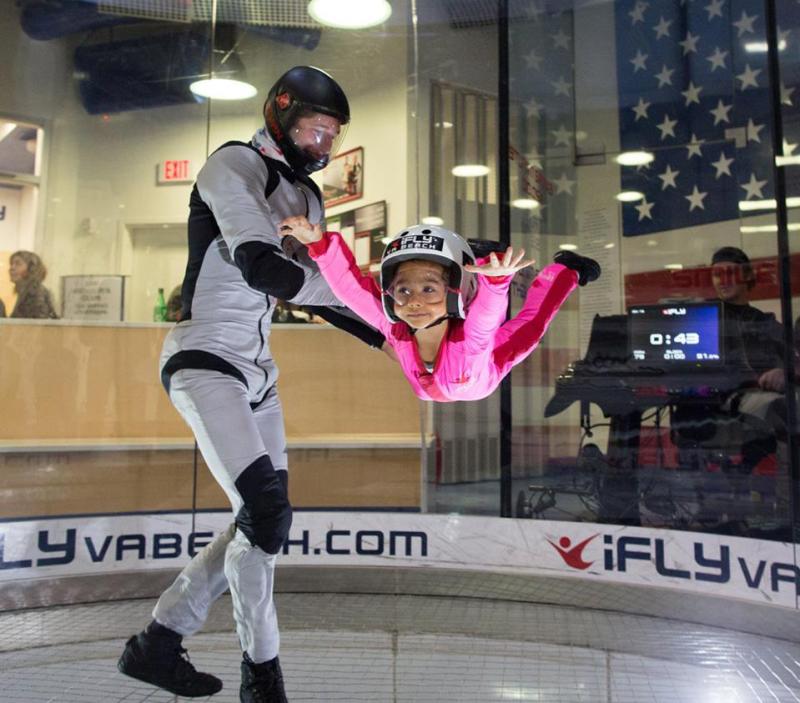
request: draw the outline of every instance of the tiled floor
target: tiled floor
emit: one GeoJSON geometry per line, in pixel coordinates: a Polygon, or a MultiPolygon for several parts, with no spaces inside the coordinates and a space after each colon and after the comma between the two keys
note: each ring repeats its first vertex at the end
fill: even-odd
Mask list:
{"type": "MultiPolygon", "coordinates": [[[[290,701],[338,701],[380,703],[534,701],[541,703],[701,703],[800,702],[800,644],[669,620],[566,607],[479,599],[389,595],[279,594],[277,599],[282,628],[282,660],[290,701]]],[[[176,698],[116,673],[115,662],[126,638],[148,621],[152,600],[111,603],[0,613],[0,699],[5,703],[111,703],[116,701],[162,703],[176,698]]],[[[224,597],[215,607],[205,632],[187,641],[193,663],[224,678],[225,689],[212,699],[221,703],[238,701],[238,670],[240,653],[232,629],[229,598],[224,597]]]]}

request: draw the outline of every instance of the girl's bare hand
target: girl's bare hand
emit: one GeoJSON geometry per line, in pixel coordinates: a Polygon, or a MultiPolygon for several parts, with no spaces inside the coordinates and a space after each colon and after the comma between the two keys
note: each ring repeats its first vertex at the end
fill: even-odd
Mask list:
{"type": "Polygon", "coordinates": [[[489,261],[481,265],[472,265],[468,264],[464,266],[464,270],[474,273],[480,274],[486,276],[502,276],[513,275],[518,271],[535,263],[535,259],[523,260],[524,252],[522,249],[515,255],[512,247],[509,247],[503,255],[502,261],[499,259],[496,253],[492,252],[489,257],[489,261]]]}

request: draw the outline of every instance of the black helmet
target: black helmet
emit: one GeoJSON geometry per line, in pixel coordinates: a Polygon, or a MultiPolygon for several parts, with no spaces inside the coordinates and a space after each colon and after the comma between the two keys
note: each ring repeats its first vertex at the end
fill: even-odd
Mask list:
{"type": "MultiPolygon", "coordinates": [[[[264,113],[267,130],[281,149],[288,163],[294,170],[309,173],[324,168],[337,151],[343,140],[350,117],[349,105],[343,90],[330,75],[320,69],[309,66],[298,66],[291,69],[278,79],[269,92],[265,105],[264,113]],[[323,153],[311,151],[296,141],[295,127],[298,119],[317,115],[332,117],[338,120],[340,128],[329,147],[325,144],[323,153]]],[[[326,118],[319,118],[322,123],[326,118]]]]}

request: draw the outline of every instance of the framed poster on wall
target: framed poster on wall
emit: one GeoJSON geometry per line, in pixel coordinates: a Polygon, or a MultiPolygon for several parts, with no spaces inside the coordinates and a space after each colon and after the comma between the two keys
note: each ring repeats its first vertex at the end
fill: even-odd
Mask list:
{"type": "Polygon", "coordinates": [[[327,218],[327,230],[340,232],[348,245],[354,253],[357,264],[363,268],[368,268],[370,264],[379,262],[385,245],[383,241],[387,235],[387,208],[386,201],[380,201],[362,207],[332,215],[327,218]]]}
{"type": "Polygon", "coordinates": [[[323,184],[323,195],[326,208],[363,197],[363,147],[358,147],[336,156],[322,172],[323,184]]]}
{"type": "Polygon", "coordinates": [[[125,277],[120,275],[69,275],[61,277],[62,319],[69,319],[105,321],[122,321],[124,316],[124,299],[125,277]]]}

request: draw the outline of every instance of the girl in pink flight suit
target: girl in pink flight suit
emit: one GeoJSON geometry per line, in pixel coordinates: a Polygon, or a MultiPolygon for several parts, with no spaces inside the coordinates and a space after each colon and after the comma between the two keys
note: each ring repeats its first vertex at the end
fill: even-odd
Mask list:
{"type": "Polygon", "coordinates": [[[478,400],[490,396],[513,366],[525,359],[536,347],[554,316],[577,285],[584,285],[601,275],[598,262],[568,251],[560,251],[532,282],[521,310],[507,322],[508,290],[515,272],[533,263],[509,248],[500,260],[494,253],[478,263],[468,243],[456,233],[438,226],[418,225],[405,229],[388,244],[381,259],[380,290],[372,277],[362,274],[349,248],[339,233],[325,232],[299,215],[281,221],[281,233],[294,236],[305,245],[336,296],[369,324],[377,328],[393,348],[404,373],[418,398],[442,402],[478,400]]]}

